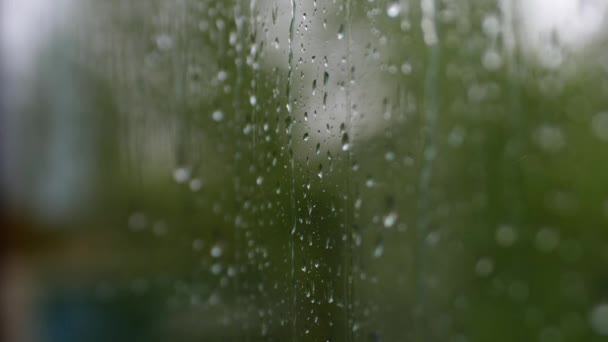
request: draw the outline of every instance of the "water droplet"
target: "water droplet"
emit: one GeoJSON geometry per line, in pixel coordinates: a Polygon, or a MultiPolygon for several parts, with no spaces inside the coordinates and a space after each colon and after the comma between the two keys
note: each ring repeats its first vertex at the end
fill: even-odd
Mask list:
{"type": "Polygon", "coordinates": [[[383,255],[384,251],[384,245],[382,239],[379,239],[376,244],[373,254],[374,257],[377,258],[381,257],[383,255]]]}
{"type": "Polygon", "coordinates": [[[228,75],[226,71],[222,70],[220,70],[217,75],[217,77],[218,81],[222,82],[226,80],[228,75]]]}
{"type": "Polygon", "coordinates": [[[338,32],[337,37],[339,40],[343,39],[344,35],[344,25],[342,24],[340,24],[338,32]]]}
{"type": "Polygon", "coordinates": [[[128,220],[128,224],[129,228],[133,231],[140,231],[144,229],[145,229],[147,222],[146,216],[142,213],[140,212],[136,212],[129,216],[128,220]]]}
{"type": "Polygon", "coordinates": [[[258,176],[256,180],[256,184],[259,186],[261,186],[263,184],[264,180],[263,176],[258,176]]]}
{"type": "Polygon", "coordinates": [[[218,245],[214,245],[211,249],[210,251],[210,255],[214,258],[220,258],[223,252],[222,248],[218,245]]]}
{"type": "Polygon", "coordinates": [[[400,15],[401,9],[401,5],[397,2],[392,2],[387,8],[387,15],[391,18],[395,18],[400,15]]]}
{"type": "Polygon", "coordinates": [[[494,263],[491,259],[487,257],[484,257],[479,259],[475,266],[475,271],[479,277],[486,277],[490,275],[493,272],[494,268],[494,263]]]}
{"type": "Polygon", "coordinates": [[[536,130],[535,135],[535,139],[538,145],[543,149],[549,152],[556,152],[563,148],[565,144],[565,139],[563,133],[559,127],[553,126],[547,124],[540,127],[536,130]]]}
{"type": "Polygon", "coordinates": [[[601,112],[593,116],[591,123],[593,133],[601,140],[608,142],[608,112],[601,112]]]}
{"type": "Polygon", "coordinates": [[[393,227],[396,222],[398,217],[396,212],[392,211],[386,215],[383,220],[383,224],[385,228],[389,228],[393,227]]]}
{"type": "Polygon", "coordinates": [[[304,133],[303,138],[304,141],[308,141],[309,135],[308,133],[304,133]]]}
{"type": "Polygon", "coordinates": [[[189,182],[189,186],[190,190],[195,192],[201,189],[202,185],[202,181],[200,179],[194,178],[189,182]]]}
{"type": "Polygon", "coordinates": [[[161,34],[156,37],[156,43],[159,50],[163,50],[164,51],[169,50],[173,48],[173,38],[170,36],[166,34],[161,34]]]}
{"type": "Polygon", "coordinates": [[[199,239],[195,239],[192,244],[192,246],[193,250],[198,251],[202,250],[203,246],[204,248],[204,243],[203,241],[199,239]]]}
{"type": "Polygon", "coordinates": [[[342,150],[344,151],[348,151],[350,147],[349,142],[349,138],[347,133],[344,133],[342,136],[342,150]]]}
{"type": "Polygon", "coordinates": [[[496,240],[499,245],[505,247],[509,247],[513,245],[517,238],[517,234],[513,227],[506,225],[502,225],[497,228],[495,235],[496,240]]]}
{"type": "Polygon", "coordinates": [[[401,71],[403,75],[410,75],[412,71],[412,67],[410,63],[406,62],[401,65],[401,71]]]}
{"type": "Polygon", "coordinates": [[[592,311],[590,315],[590,323],[592,328],[595,333],[604,336],[608,336],[608,304],[602,303],[604,304],[597,305],[592,311]]]}
{"type": "Polygon", "coordinates": [[[161,236],[166,234],[168,229],[167,230],[167,225],[165,222],[161,221],[156,221],[158,222],[155,222],[152,228],[153,231],[156,236],[161,236]]]}
{"type": "Polygon", "coordinates": [[[222,112],[218,110],[217,110],[212,113],[212,119],[217,122],[218,122],[222,121],[224,116],[222,112]]]}
{"type": "Polygon", "coordinates": [[[369,188],[374,187],[375,183],[375,181],[371,175],[367,175],[369,176],[367,177],[365,185],[369,188]]]}
{"type": "Polygon", "coordinates": [[[178,183],[184,183],[190,179],[190,169],[185,167],[179,167],[174,170],[173,174],[174,180],[178,183]]]}
{"type": "Polygon", "coordinates": [[[500,32],[501,26],[499,19],[494,15],[489,15],[484,18],[482,25],[482,29],[485,34],[489,37],[492,38],[496,38],[500,32]]]}
{"type": "Polygon", "coordinates": [[[547,253],[553,251],[559,245],[560,239],[559,234],[554,230],[550,228],[542,228],[536,235],[535,243],[536,247],[539,251],[547,253]]]}
{"type": "Polygon", "coordinates": [[[212,274],[217,275],[222,272],[222,265],[219,263],[214,263],[211,267],[210,271],[211,271],[212,274]]]}
{"type": "Polygon", "coordinates": [[[488,49],[484,54],[482,58],[482,64],[487,70],[491,71],[495,71],[501,68],[503,62],[501,56],[497,51],[493,49],[488,49]]]}
{"type": "Polygon", "coordinates": [[[327,85],[329,78],[329,74],[326,70],[324,73],[323,84],[324,86],[328,86],[327,85]]]}
{"type": "Polygon", "coordinates": [[[257,101],[256,97],[253,95],[251,95],[249,100],[251,105],[254,106],[256,105],[257,101]]]}

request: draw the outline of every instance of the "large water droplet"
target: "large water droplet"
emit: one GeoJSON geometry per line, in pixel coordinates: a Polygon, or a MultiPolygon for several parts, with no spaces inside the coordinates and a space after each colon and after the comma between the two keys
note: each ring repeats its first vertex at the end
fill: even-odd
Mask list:
{"type": "Polygon", "coordinates": [[[349,138],[347,133],[344,133],[342,136],[342,150],[344,151],[348,151],[350,147],[349,142],[349,138]]]}
{"type": "Polygon", "coordinates": [[[340,24],[338,32],[337,37],[339,40],[343,39],[344,35],[344,25],[342,24],[340,24]]]}

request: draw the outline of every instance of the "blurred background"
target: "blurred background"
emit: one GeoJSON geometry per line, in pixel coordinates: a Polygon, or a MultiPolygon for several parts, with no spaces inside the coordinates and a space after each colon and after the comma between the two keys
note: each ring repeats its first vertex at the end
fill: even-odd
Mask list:
{"type": "Polygon", "coordinates": [[[608,333],[608,2],[601,0],[151,0],[0,0],[0,341],[452,341],[607,341],[608,333]]]}

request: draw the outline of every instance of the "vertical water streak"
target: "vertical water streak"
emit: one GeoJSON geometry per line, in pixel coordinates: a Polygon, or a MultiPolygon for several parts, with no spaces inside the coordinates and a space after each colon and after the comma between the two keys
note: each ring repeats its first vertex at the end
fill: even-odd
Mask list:
{"type": "Polygon", "coordinates": [[[421,23],[423,38],[430,51],[425,77],[424,92],[424,139],[422,167],[420,176],[418,218],[416,234],[417,251],[416,255],[417,279],[415,293],[417,324],[416,340],[425,341],[425,315],[424,311],[425,299],[425,284],[427,251],[425,239],[430,225],[430,195],[434,164],[438,146],[436,139],[439,104],[439,90],[440,46],[436,16],[438,0],[421,0],[422,14],[421,23]]]}
{"type": "Polygon", "coordinates": [[[287,87],[286,91],[287,101],[287,108],[289,116],[289,135],[288,150],[290,162],[292,185],[292,193],[291,191],[293,214],[293,224],[290,236],[291,262],[292,299],[292,332],[293,340],[297,342],[297,286],[295,278],[295,238],[297,217],[297,213],[295,191],[295,162],[293,152],[293,126],[295,121],[293,111],[293,103],[291,91],[292,87],[293,57],[293,49],[294,29],[296,14],[296,4],[295,0],[291,0],[291,18],[289,30],[289,47],[288,68],[287,87]]]}
{"type": "MultiPolygon", "coordinates": [[[[353,233],[352,228],[352,221],[351,217],[353,204],[351,187],[350,170],[352,147],[345,151],[346,162],[345,169],[345,183],[346,191],[344,213],[345,217],[344,224],[344,233],[346,237],[344,249],[344,287],[345,301],[344,305],[345,311],[345,341],[353,341],[353,331],[352,327],[353,323],[352,304],[353,306],[353,287],[352,274],[353,252],[352,237],[353,233]]],[[[352,107],[351,90],[352,81],[351,64],[352,27],[351,8],[351,0],[345,0],[346,22],[347,37],[346,44],[346,69],[347,75],[346,96],[346,108],[345,129],[350,137],[354,139],[351,122],[352,118],[351,107],[352,107]]]]}

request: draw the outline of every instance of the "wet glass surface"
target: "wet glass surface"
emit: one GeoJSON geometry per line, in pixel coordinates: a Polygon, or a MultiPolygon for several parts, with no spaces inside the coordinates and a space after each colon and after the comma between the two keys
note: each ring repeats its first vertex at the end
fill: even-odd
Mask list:
{"type": "Polygon", "coordinates": [[[2,307],[7,341],[600,341],[608,336],[608,91],[607,4],[599,0],[396,0],[98,1],[2,0],[2,112],[0,134],[3,208],[2,307]]]}

